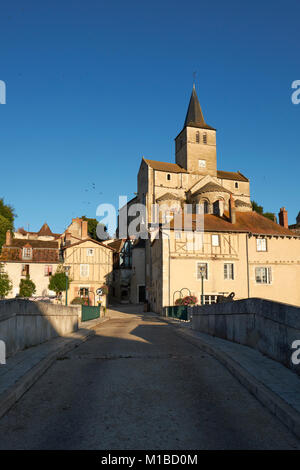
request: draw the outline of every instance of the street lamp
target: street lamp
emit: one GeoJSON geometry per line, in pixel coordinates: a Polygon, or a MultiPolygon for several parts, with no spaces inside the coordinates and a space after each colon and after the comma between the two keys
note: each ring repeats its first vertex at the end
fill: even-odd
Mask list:
{"type": "Polygon", "coordinates": [[[64,270],[66,278],[66,292],[65,303],[66,307],[68,305],[67,301],[68,287],[68,280],[69,272],[71,267],[69,266],[64,266],[64,270]]]}
{"type": "Polygon", "coordinates": [[[201,305],[204,305],[204,277],[206,274],[206,266],[199,266],[199,273],[201,277],[201,305]]]}

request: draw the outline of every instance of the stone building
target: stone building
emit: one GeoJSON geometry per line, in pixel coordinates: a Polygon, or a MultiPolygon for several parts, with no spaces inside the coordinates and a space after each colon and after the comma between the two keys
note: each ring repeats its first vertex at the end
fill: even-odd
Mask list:
{"type": "Polygon", "coordinates": [[[36,290],[35,297],[54,295],[54,292],[49,291],[48,287],[49,281],[49,276],[55,272],[60,262],[60,240],[61,234],[52,233],[47,223],[45,223],[38,232],[33,232],[27,231],[22,228],[17,231],[13,234],[9,231],[7,231],[5,244],[3,245],[0,257],[0,262],[4,264],[4,268],[13,284],[13,289],[9,296],[14,297],[19,293],[19,288],[20,280],[25,279],[28,274],[36,286],[36,290]]]}
{"type": "Polygon", "coordinates": [[[154,311],[161,312],[163,307],[174,304],[179,291],[184,288],[200,300],[202,293],[202,276],[205,303],[215,302],[219,294],[235,293],[235,298],[260,297],[300,305],[300,238],[297,233],[289,230],[285,207],[280,210],[278,224],[253,211],[250,199],[250,180],[239,171],[226,171],[217,169],[216,129],[208,125],[205,121],[194,86],[184,125],[175,139],[175,163],[161,162],[143,158],[138,173],[137,195],[119,211],[119,224],[125,219],[128,224],[134,219],[134,203],[144,204],[146,208],[146,218],[144,228],[152,237],[145,242],[145,280],[147,300],[154,311]],[[203,214],[203,225],[200,231],[196,223],[198,214],[203,214]],[[189,219],[187,214],[192,215],[183,231],[185,220],[178,224],[178,218],[189,219]],[[182,217],[182,211],[186,211],[186,216],[182,217]],[[153,207],[159,207],[159,214],[153,207]],[[164,225],[172,219],[171,225],[164,225]]]}
{"type": "MultiPolygon", "coordinates": [[[[109,287],[111,285],[113,268],[113,249],[99,242],[87,237],[74,243],[62,244],[62,254],[64,266],[70,267],[69,274],[71,281],[68,291],[68,303],[71,303],[73,299],[78,297],[89,298],[89,305],[97,305],[99,298],[97,294],[97,289],[105,285],[109,287]]],[[[106,299],[101,299],[103,305],[106,305],[106,299]]]]}
{"type": "Polygon", "coordinates": [[[91,306],[98,302],[97,289],[106,284],[109,288],[112,277],[114,249],[90,238],[88,232],[88,222],[80,218],[75,218],[63,234],[52,233],[46,222],[38,232],[29,232],[22,228],[13,233],[8,231],[6,235],[6,241],[2,248],[0,260],[13,284],[13,289],[8,297],[15,297],[19,292],[20,280],[29,276],[36,286],[35,298],[53,296],[56,294],[48,289],[50,276],[55,273],[59,265],[71,267],[69,274],[71,281],[68,291],[68,304],[76,297],[85,297],[89,294],[91,306]]]}

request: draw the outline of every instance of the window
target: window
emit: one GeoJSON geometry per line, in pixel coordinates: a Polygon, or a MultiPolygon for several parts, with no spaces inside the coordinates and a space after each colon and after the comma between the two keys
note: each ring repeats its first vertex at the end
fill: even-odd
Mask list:
{"type": "Polygon", "coordinates": [[[79,293],[80,297],[88,297],[89,291],[89,289],[84,287],[82,288],[80,288],[79,293]]]}
{"type": "Polygon", "coordinates": [[[168,181],[171,180],[171,175],[169,174],[167,174],[167,179],[168,181]]]}
{"type": "Polygon", "coordinates": [[[208,201],[205,201],[201,204],[203,204],[203,212],[204,214],[208,214],[209,210],[209,205],[208,201]]]}
{"type": "Polygon", "coordinates": [[[213,247],[217,247],[221,245],[220,244],[219,235],[214,235],[216,234],[212,235],[212,245],[213,247]]]}
{"type": "MultiPolygon", "coordinates": [[[[213,303],[216,303],[217,301],[217,295],[213,294],[208,294],[210,295],[204,295],[203,302],[204,305],[209,305],[213,303]]],[[[199,298],[201,299],[201,293],[199,298]]]]}
{"type": "Polygon", "coordinates": [[[203,273],[203,278],[207,280],[208,278],[208,264],[206,263],[197,263],[197,279],[201,279],[203,273]]]}
{"type": "Polygon", "coordinates": [[[92,248],[87,248],[87,256],[94,256],[94,249],[92,248]]]}
{"type": "Polygon", "coordinates": [[[175,239],[181,239],[181,232],[179,231],[175,231],[175,239]]]}
{"type": "Polygon", "coordinates": [[[89,275],[89,265],[87,264],[81,264],[80,267],[80,276],[83,277],[88,277],[89,275]]]}
{"type": "Polygon", "coordinates": [[[224,280],[234,280],[234,264],[232,263],[225,263],[224,266],[224,280]]]}
{"type": "Polygon", "coordinates": [[[204,160],[198,160],[198,164],[199,168],[206,168],[206,161],[204,160]]]}
{"type": "Polygon", "coordinates": [[[238,182],[235,182],[235,188],[238,188],[239,186],[238,182]]]}
{"type": "Polygon", "coordinates": [[[264,238],[257,238],[256,241],[257,251],[267,251],[267,240],[264,238]]]}
{"type": "Polygon", "coordinates": [[[32,248],[25,247],[24,249],[23,247],[23,258],[30,259],[32,258],[32,248]]]}
{"type": "Polygon", "coordinates": [[[120,254],[119,263],[120,268],[131,268],[132,264],[132,246],[130,241],[128,240],[125,242],[120,254]]]}
{"type": "Polygon", "coordinates": [[[51,276],[52,274],[52,265],[45,265],[44,270],[44,275],[47,276],[51,276]]]}
{"type": "Polygon", "coordinates": [[[259,267],[255,268],[255,275],[256,283],[263,284],[271,284],[271,268],[263,267],[259,267]]]}
{"type": "Polygon", "coordinates": [[[200,143],[200,134],[198,130],[196,133],[196,143],[200,143]]]}
{"type": "Polygon", "coordinates": [[[24,263],[22,266],[21,276],[29,276],[29,265],[27,264],[25,265],[24,263]]]}
{"type": "Polygon", "coordinates": [[[205,132],[203,135],[203,143],[206,144],[207,144],[207,135],[205,132]]]}

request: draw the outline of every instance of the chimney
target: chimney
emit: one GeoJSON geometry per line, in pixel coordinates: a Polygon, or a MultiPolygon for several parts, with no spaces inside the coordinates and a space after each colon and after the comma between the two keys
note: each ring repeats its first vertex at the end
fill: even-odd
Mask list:
{"type": "Polygon", "coordinates": [[[10,246],[12,243],[12,233],[9,229],[6,233],[6,243],[4,243],[8,246],[10,246]]]}
{"type": "Polygon", "coordinates": [[[65,231],[65,243],[66,245],[70,245],[71,243],[71,233],[67,231],[66,233],[65,231]]]}
{"type": "Polygon", "coordinates": [[[230,195],[229,206],[229,212],[230,222],[233,224],[237,223],[236,222],[236,211],[235,202],[233,197],[231,193],[230,195]]]}
{"type": "Polygon", "coordinates": [[[285,208],[286,207],[282,207],[281,209],[280,207],[280,211],[278,215],[279,217],[279,224],[285,228],[288,228],[288,214],[285,208]]]}
{"type": "Polygon", "coordinates": [[[81,235],[82,239],[84,239],[89,238],[88,231],[88,221],[84,221],[84,219],[81,223],[81,235]]]}

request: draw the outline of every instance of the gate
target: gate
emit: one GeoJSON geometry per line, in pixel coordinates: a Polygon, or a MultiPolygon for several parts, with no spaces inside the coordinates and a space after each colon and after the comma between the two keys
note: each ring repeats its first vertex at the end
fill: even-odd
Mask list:
{"type": "Polygon", "coordinates": [[[81,308],[81,320],[82,322],[92,320],[100,317],[100,306],[92,306],[82,305],[81,308]]]}
{"type": "Polygon", "coordinates": [[[167,316],[170,317],[182,320],[188,320],[188,313],[187,306],[180,305],[178,306],[173,306],[167,307],[167,316]]]}

